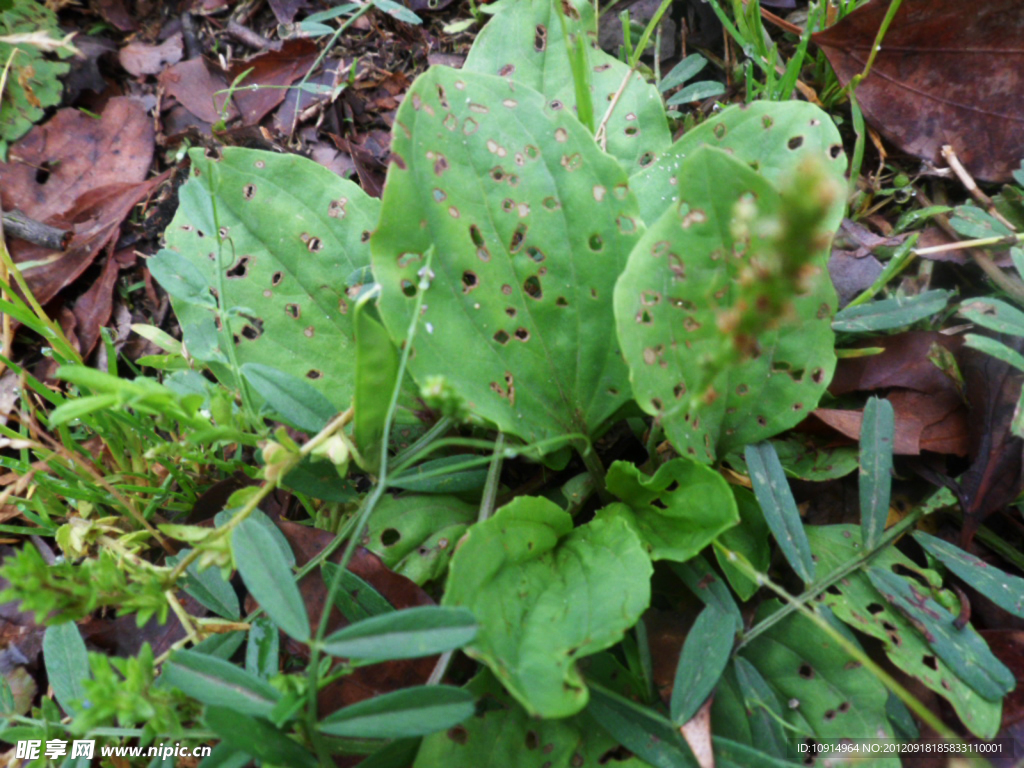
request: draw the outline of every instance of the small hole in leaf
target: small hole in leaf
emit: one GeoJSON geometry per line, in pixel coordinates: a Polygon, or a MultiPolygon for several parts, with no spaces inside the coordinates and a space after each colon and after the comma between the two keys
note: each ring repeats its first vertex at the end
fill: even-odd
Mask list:
{"type": "Polygon", "coordinates": [[[469,230],[470,232],[471,239],[474,245],[479,248],[484,246],[484,240],[480,231],[476,225],[471,225],[469,230]]]}
{"type": "Polygon", "coordinates": [[[499,344],[504,345],[509,341],[510,337],[508,333],[503,330],[500,330],[495,333],[493,337],[499,344]]]}
{"type": "Polygon", "coordinates": [[[306,378],[313,380],[317,380],[323,377],[323,373],[321,371],[314,369],[310,369],[306,374],[306,378]]]}
{"type": "Polygon", "coordinates": [[[649,152],[644,152],[641,156],[638,161],[640,166],[645,168],[651,165],[654,161],[655,157],[653,153],[649,152]]]}
{"type": "Polygon", "coordinates": [[[540,249],[533,246],[528,246],[526,250],[526,254],[534,261],[538,263],[544,261],[545,257],[544,253],[540,249]]]}
{"type": "Polygon", "coordinates": [[[439,203],[445,201],[447,197],[446,193],[442,189],[438,188],[434,188],[433,193],[433,199],[439,203]]]}
{"type": "Polygon", "coordinates": [[[563,109],[564,105],[560,100],[553,100],[548,104],[552,110],[559,110],[563,109]]]}
{"type": "Polygon", "coordinates": [[[833,144],[829,149],[829,154],[832,159],[837,159],[842,153],[842,147],[838,144],[833,144]]]}
{"type": "Polygon", "coordinates": [[[392,546],[400,541],[401,535],[399,531],[393,528],[386,528],[381,534],[381,543],[385,546],[392,546]]]}
{"type": "Polygon", "coordinates": [[[824,720],[827,722],[834,720],[837,714],[835,710],[830,709],[825,711],[824,716],[824,720]]]}
{"type": "Polygon", "coordinates": [[[245,278],[247,275],[249,264],[251,260],[250,256],[246,255],[240,257],[238,261],[226,272],[226,277],[233,279],[245,278]]]}
{"type": "Polygon", "coordinates": [[[517,316],[517,309],[514,307],[506,307],[505,312],[509,317],[513,318],[517,316]]]}
{"type": "Polygon", "coordinates": [[[465,271],[462,276],[462,282],[464,287],[463,292],[468,293],[478,285],[478,277],[473,271],[465,271]]]}
{"type": "Polygon", "coordinates": [[[639,133],[639,129],[634,125],[628,125],[624,130],[625,135],[631,137],[635,136],[639,133]]]}
{"type": "Polygon", "coordinates": [[[246,184],[243,188],[243,198],[248,201],[248,200],[252,200],[255,195],[257,189],[256,185],[252,184],[246,184]]]}
{"type": "Polygon", "coordinates": [[[608,394],[614,397],[619,395],[620,392],[618,388],[612,387],[611,386],[608,390],[608,394]]]}
{"type": "Polygon", "coordinates": [[[629,235],[636,233],[636,224],[633,218],[626,216],[619,216],[616,221],[618,229],[622,234],[629,235]]]}
{"type": "Polygon", "coordinates": [[[530,336],[528,329],[521,327],[515,331],[515,337],[519,340],[524,342],[529,340],[530,336]]]}
{"type": "Polygon", "coordinates": [[[527,228],[525,224],[520,223],[516,228],[513,234],[509,249],[512,254],[518,253],[518,252],[522,246],[523,241],[527,228]]]}
{"type": "Polygon", "coordinates": [[[523,290],[534,299],[539,300],[542,298],[542,289],[539,279],[535,276],[531,276],[524,281],[523,290]]]}
{"type": "Polygon", "coordinates": [[[810,665],[806,663],[802,663],[799,667],[798,672],[799,676],[804,679],[809,680],[814,678],[815,674],[814,670],[810,665]]]}
{"type": "Polygon", "coordinates": [[[371,232],[367,230],[361,233],[360,241],[364,243],[369,241],[371,237],[371,232]]]}
{"type": "Polygon", "coordinates": [[[502,210],[507,213],[515,210],[516,206],[515,201],[510,198],[505,198],[501,204],[502,210]]]}
{"type": "Polygon", "coordinates": [[[401,280],[401,289],[404,295],[408,297],[413,297],[416,295],[417,291],[416,285],[412,282],[408,280],[401,280]]]}
{"type": "Polygon", "coordinates": [[[727,128],[724,123],[720,123],[715,125],[713,132],[714,136],[718,139],[724,138],[727,132],[727,128]]]}
{"type": "Polygon", "coordinates": [[[544,208],[549,211],[556,211],[560,209],[560,205],[559,201],[555,198],[549,196],[544,199],[542,203],[544,208]]]}
{"type": "Polygon", "coordinates": [[[652,398],[651,403],[655,410],[659,411],[663,410],[663,401],[659,398],[652,398]]]}
{"type": "Polygon", "coordinates": [[[846,713],[851,709],[851,705],[849,701],[843,701],[838,708],[839,713],[846,713]]]}
{"type": "Polygon", "coordinates": [[[556,300],[556,306],[563,307],[568,306],[568,300],[563,296],[559,296],[556,300]]]}
{"type": "Polygon", "coordinates": [[[867,605],[867,611],[873,615],[881,614],[885,609],[880,603],[875,602],[867,605]]]}
{"type": "Polygon", "coordinates": [[[764,427],[768,426],[767,425],[767,419],[763,416],[758,416],[756,420],[759,426],[764,427]]]}
{"type": "Polygon", "coordinates": [[[936,657],[932,655],[926,655],[922,658],[922,662],[928,667],[934,671],[938,671],[938,665],[936,657]]]}
{"type": "Polygon", "coordinates": [[[468,740],[468,731],[464,726],[458,725],[448,730],[446,735],[454,742],[461,745],[465,745],[468,740]]]}
{"type": "Polygon", "coordinates": [[[680,399],[686,392],[686,388],[684,384],[680,382],[675,385],[673,389],[673,394],[676,399],[680,399]]]}
{"type": "Polygon", "coordinates": [[[300,318],[301,313],[301,309],[299,305],[294,303],[290,303],[285,305],[285,311],[288,315],[294,319],[300,318]]]}
{"type": "Polygon", "coordinates": [[[501,182],[505,175],[503,168],[496,166],[490,170],[490,174],[492,179],[497,182],[501,182]]]}
{"type": "Polygon", "coordinates": [[[316,237],[312,237],[308,242],[307,247],[310,252],[316,253],[321,251],[323,247],[323,243],[322,240],[316,237]]]}
{"type": "Polygon", "coordinates": [[[531,730],[526,733],[525,744],[527,750],[534,750],[538,748],[540,740],[536,731],[531,730]]]}
{"type": "Polygon", "coordinates": [[[793,136],[787,143],[787,147],[791,150],[795,150],[801,147],[803,143],[803,136],[793,136]]]}
{"type": "Polygon", "coordinates": [[[45,185],[47,182],[51,175],[52,167],[49,161],[45,161],[36,168],[35,178],[35,182],[40,185],[45,185]]]}
{"type": "Polygon", "coordinates": [[[504,295],[511,295],[512,291],[511,285],[507,284],[502,284],[501,290],[504,295]]]}
{"type": "Polygon", "coordinates": [[[588,240],[588,245],[591,250],[595,252],[601,251],[603,247],[603,240],[600,235],[595,233],[590,236],[588,240]]]}
{"type": "Polygon", "coordinates": [[[534,47],[536,51],[541,52],[546,49],[546,41],[547,29],[542,25],[537,25],[535,31],[534,47]]]}
{"type": "Polygon", "coordinates": [[[262,329],[255,327],[252,325],[245,325],[242,330],[242,336],[248,340],[256,340],[262,333],[262,329]]]}
{"type": "Polygon", "coordinates": [[[506,77],[511,75],[515,72],[516,68],[514,64],[509,63],[501,67],[501,68],[498,72],[499,76],[506,77]]]}

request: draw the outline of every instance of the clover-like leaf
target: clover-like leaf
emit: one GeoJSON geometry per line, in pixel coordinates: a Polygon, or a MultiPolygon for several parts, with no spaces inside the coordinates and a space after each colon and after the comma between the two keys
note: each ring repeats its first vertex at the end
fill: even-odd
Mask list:
{"type": "MultiPolygon", "coordinates": [[[[573,75],[563,33],[563,20],[571,42],[581,35],[589,41],[595,27],[594,6],[587,0],[569,0],[563,3],[564,19],[560,19],[553,0],[519,0],[503,5],[476,38],[463,69],[503,77],[541,92],[550,104],[573,112],[577,102],[573,75]]],[[[632,175],[650,165],[672,143],[664,106],[658,90],[620,60],[588,43],[587,50],[595,124],[599,124],[614,100],[614,107],[605,126],[606,150],[632,175]]]]}
{"type": "Polygon", "coordinates": [[[613,285],[641,228],[623,170],[601,150],[565,106],[557,110],[529,87],[495,77],[435,67],[417,80],[397,114],[380,224],[371,242],[374,274],[382,289],[380,312],[393,338],[405,337],[429,250],[433,247],[432,280],[423,299],[420,329],[413,344],[409,368],[420,383],[439,373],[477,414],[527,441],[575,433],[591,433],[629,399],[628,374],[616,343],[600,330],[611,326],[613,285]]]}
{"type": "Polygon", "coordinates": [[[624,519],[639,535],[653,560],[667,559],[683,563],[698,553],[719,535],[739,522],[736,500],[722,476],[708,467],[686,459],[678,458],[663,464],[653,476],[644,476],[635,465],[621,461],[613,463],[607,474],[608,490],[626,503],[610,504],[598,513],[600,517],[624,519]]]}
{"type": "MultiPolygon", "coordinates": [[[[357,187],[314,162],[298,156],[227,147],[219,160],[206,156],[200,149],[190,152],[194,176],[180,189],[181,205],[165,236],[169,247],[188,259],[215,292],[235,343],[238,363],[262,363],[309,382],[339,407],[347,407],[352,400],[355,362],[350,300],[344,278],[370,262],[368,239],[377,219],[380,204],[357,187]]],[[[185,332],[186,348],[198,357],[197,345],[190,342],[188,329],[212,319],[208,310],[172,296],[173,307],[185,332]]]]}
{"type": "Polygon", "coordinates": [[[717,149],[702,147],[690,155],[678,169],[678,200],[644,233],[616,287],[616,315],[619,339],[630,368],[635,399],[644,410],[660,419],[677,450],[698,461],[711,462],[719,455],[765,439],[798,423],[816,405],[830,379],[835,363],[830,317],[835,307],[835,293],[825,271],[826,248],[820,248],[805,267],[806,285],[791,298],[791,319],[761,330],[752,342],[752,354],[724,365],[714,365],[728,354],[735,341],[720,325],[738,305],[743,287],[738,278],[751,268],[757,275],[759,255],[772,247],[755,226],[743,234],[734,227],[737,204],[754,208],[759,221],[779,215],[788,202],[770,183],[744,163],[717,149]]]}
{"type": "Polygon", "coordinates": [[[571,516],[543,498],[519,497],[486,521],[471,527],[453,558],[443,605],[468,606],[481,625],[476,639],[463,650],[488,665],[514,697],[532,714],[547,718],[566,717],[580,711],[587,704],[587,689],[575,661],[613,645],[638,619],[649,603],[651,564],[638,537],[622,519],[598,519],[574,529],[571,516]]]}

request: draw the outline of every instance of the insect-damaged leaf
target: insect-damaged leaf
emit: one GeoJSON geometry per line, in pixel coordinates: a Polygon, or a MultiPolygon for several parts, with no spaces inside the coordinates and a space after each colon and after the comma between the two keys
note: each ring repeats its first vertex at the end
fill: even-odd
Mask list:
{"type": "Polygon", "coordinates": [[[954,624],[955,617],[931,597],[920,585],[898,576],[889,570],[875,567],[867,569],[867,575],[875,588],[923,634],[937,655],[946,662],[959,677],[985,699],[996,702],[1015,687],[1014,675],[991,653],[984,641],[971,627],[957,628],[954,624]]]}
{"type": "Polygon", "coordinates": [[[642,226],[622,168],[596,147],[592,138],[567,109],[553,109],[537,91],[499,78],[435,67],[418,79],[397,114],[380,224],[372,240],[374,274],[382,287],[381,314],[393,337],[402,339],[408,326],[428,248],[435,246],[432,282],[424,297],[421,321],[409,365],[417,381],[441,372],[477,414],[494,422],[501,430],[530,441],[572,433],[590,433],[630,398],[627,371],[615,343],[597,330],[612,322],[612,290],[642,226]]]}
{"type": "MultiPolygon", "coordinates": [[[[782,103],[761,101],[727,108],[686,133],[664,152],[644,160],[643,170],[631,178],[630,186],[637,196],[643,220],[650,226],[677,198],[678,171],[684,159],[702,146],[716,147],[727,151],[773,184],[777,184],[810,155],[825,162],[834,178],[842,179],[848,163],[837,128],[827,113],[810,104],[796,101],[782,103]]],[[[837,201],[827,226],[838,227],[844,208],[842,201],[837,201]]]]}
{"type": "Polygon", "coordinates": [[[814,276],[804,292],[791,298],[794,319],[759,332],[756,339],[756,354],[727,365],[718,364],[730,353],[731,338],[718,325],[737,305],[742,270],[756,263],[774,247],[761,237],[758,227],[734,237],[735,210],[741,199],[767,221],[780,213],[787,200],[769,183],[743,163],[718,149],[702,147],[688,156],[678,169],[678,202],[672,204],[637,243],[615,290],[615,309],[618,333],[630,370],[634,393],[641,408],[661,420],[671,441],[682,454],[707,464],[719,455],[769,437],[799,422],[818,403],[834,368],[833,335],[828,321],[837,300],[824,268],[826,252],[815,253],[807,271],[814,276]]]}
{"type": "Polygon", "coordinates": [[[976,590],[1005,610],[1018,617],[1024,617],[1024,579],[1007,573],[942,539],[930,535],[922,531],[914,531],[914,537],[927,551],[938,559],[955,574],[976,590]]]}
{"type": "MultiPolygon", "coordinates": [[[[550,104],[572,112],[576,106],[574,80],[558,10],[552,0],[520,0],[504,4],[476,39],[466,61],[464,70],[505,77],[541,92],[550,104]]],[[[619,60],[588,43],[595,25],[593,5],[586,0],[563,1],[564,23],[572,41],[582,34],[588,42],[586,48],[590,75],[595,127],[599,123],[625,80],[629,76],[606,125],[607,151],[618,160],[630,175],[651,164],[670,144],[671,136],[660,96],[657,89],[619,60]]]]}
{"type": "MultiPolygon", "coordinates": [[[[1001,703],[986,701],[956,675],[956,671],[934,652],[906,618],[887,602],[871,583],[863,570],[858,570],[837,581],[822,594],[822,602],[831,609],[836,617],[856,630],[880,640],[890,661],[903,672],[916,678],[931,690],[949,700],[960,718],[973,733],[982,738],[990,738],[995,735],[1000,723],[1001,703]]],[[[807,534],[817,562],[819,580],[826,579],[837,570],[865,554],[859,526],[849,525],[808,526],[807,534]]],[[[933,583],[938,583],[940,577],[933,571],[919,568],[896,548],[888,547],[878,553],[871,562],[876,566],[891,570],[898,566],[902,570],[912,570],[933,583]]]]}
{"type": "MultiPolygon", "coordinates": [[[[885,714],[887,691],[880,681],[859,664],[851,664],[851,659],[837,642],[804,615],[796,614],[787,617],[750,642],[742,652],[742,657],[751,664],[783,703],[785,721],[797,731],[822,739],[857,738],[893,738],[893,732],[885,714]]],[[[720,705],[717,697],[712,712],[712,725],[719,734],[731,736],[737,727],[728,724],[736,719],[736,711],[725,706],[729,701],[724,697],[720,705]]],[[[880,768],[899,768],[899,758],[894,758],[871,763],[880,768]]],[[[782,607],[777,600],[767,603],[759,618],[782,607]]]]}
{"type": "MultiPolygon", "coordinates": [[[[350,405],[353,393],[354,361],[350,304],[343,278],[369,263],[369,233],[376,224],[379,204],[356,186],[306,158],[239,148],[226,148],[219,160],[208,158],[200,149],[190,152],[194,175],[180,190],[181,206],[165,234],[168,247],[190,260],[218,295],[222,311],[237,310],[227,320],[235,340],[238,363],[262,363],[307,381],[340,408],[350,405]]],[[[197,345],[190,342],[188,328],[213,319],[207,310],[172,296],[174,310],[185,331],[185,344],[191,354],[198,356],[197,345]]]]}
{"type": "MultiPolygon", "coordinates": [[[[990,0],[967,13],[959,0],[904,0],[885,35],[868,78],[857,87],[856,96],[866,119],[907,153],[944,165],[939,153],[943,144],[950,144],[974,176],[993,181],[1008,181],[1024,152],[1024,101],[1011,95],[1024,89],[1024,70],[1018,65],[1024,48],[1024,7],[1016,0],[990,0]]],[[[861,6],[832,27],[813,36],[813,41],[822,48],[844,84],[863,71],[889,3],[874,1],[861,6]]]]}
{"type": "Polygon", "coordinates": [[[519,497],[488,520],[471,527],[452,559],[443,605],[463,605],[471,609],[481,626],[476,639],[465,648],[466,654],[485,662],[529,713],[545,717],[566,717],[579,711],[587,704],[587,689],[575,661],[615,644],[649,605],[651,564],[637,535],[621,520],[598,519],[574,529],[571,517],[545,498],[519,497]]]}
{"type": "Polygon", "coordinates": [[[626,503],[609,505],[598,513],[599,517],[622,518],[637,532],[653,560],[666,559],[682,562],[689,560],[719,535],[739,522],[736,501],[722,476],[710,468],[682,458],[678,458],[661,465],[654,476],[646,476],[634,465],[627,462],[615,462],[609,469],[607,477],[608,490],[626,503]]]}

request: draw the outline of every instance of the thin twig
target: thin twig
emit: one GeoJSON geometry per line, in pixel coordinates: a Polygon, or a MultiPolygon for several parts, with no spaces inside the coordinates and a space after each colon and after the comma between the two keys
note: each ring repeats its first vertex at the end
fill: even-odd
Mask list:
{"type": "Polygon", "coordinates": [[[72,232],[45,224],[37,221],[16,210],[2,213],[3,228],[6,235],[52,250],[64,251],[72,238],[72,232]]]}
{"type": "Polygon", "coordinates": [[[1012,231],[1016,231],[1016,227],[1004,217],[996,208],[992,199],[979,189],[975,181],[959,160],[956,152],[951,145],[943,145],[941,149],[942,156],[963,185],[975,200],[986,209],[987,213],[1012,231]]]}

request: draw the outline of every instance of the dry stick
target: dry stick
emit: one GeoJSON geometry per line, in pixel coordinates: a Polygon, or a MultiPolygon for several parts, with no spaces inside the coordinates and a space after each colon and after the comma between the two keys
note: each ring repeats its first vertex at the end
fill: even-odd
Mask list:
{"type": "Polygon", "coordinates": [[[596,140],[603,151],[607,148],[606,126],[631,77],[634,73],[634,69],[630,69],[627,73],[613,97],[594,135],[596,140]]]}
{"type": "Polygon", "coordinates": [[[72,232],[48,225],[34,220],[17,210],[2,213],[3,230],[7,236],[16,238],[48,249],[62,251],[66,249],[72,237],[72,232]]]}
{"type": "Polygon", "coordinates": [[[961,163],[953,147],[949,145],[942,145],[941,152],[943,157],[966,189],[979,204],[983,206],[990,215],[1012,231],[1016,231],[1016,227],[1003,217],[996,208],[992,199],[979,189],[973,178],[961,163]]]}
{"type": "MultiPolygon", "coordinates": [[[[1002,271],[985,251],[975,248],[967,248],[968,254],[999,288],[1012,297],[1019,303],[1024,303],[1024,283],[1002,271]]],[[[951,227],[947,214],[939,214],[933,217],[933,221],[948,235],[955,239],[959,237],[958,233],[951,227]]],[[[933,204],[922,190],[918,190],[916,198],[923,207],[931,207],[933,204]]]]}

